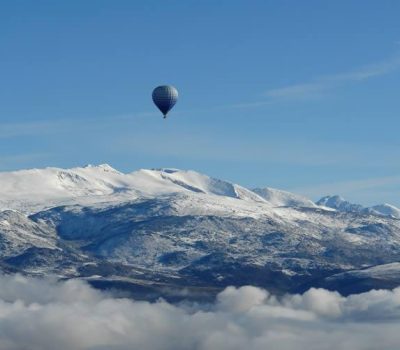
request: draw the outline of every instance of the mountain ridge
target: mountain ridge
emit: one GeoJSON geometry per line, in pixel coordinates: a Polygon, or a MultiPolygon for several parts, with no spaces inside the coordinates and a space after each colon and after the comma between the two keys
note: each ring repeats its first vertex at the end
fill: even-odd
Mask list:
{"type": "MultiPolygon", "coordinates": [[[[0,172],[0,209],[15,209],[27,212],[23,205],[12,208],[18,201],[31,202],[35,210],[34,200],[28,197],[42,198],[45,202],[57,205],[68,204],[72,200],[79,198],[85,198],[111,200],[110,196],[115,196],[127,194],[131,196],[145,196],[160,195],[178,192],[191,191],[259,202],[267,202],[274,206],[286,206],[323,207],[343,211],[359,211],[368,210],[372,213],[400,217],[400,209],[386,203],[368,207],[348,202],[338,195],[322,197],[319,201],[315,202],[303,196],[286,191],[268,187],[262,187],[251,189],[226,181],[211,177],[192,170],[183,170],[172,168],[141,169],[127,173],[120,172],[107,163],[98,165],[89,165],[67,169],[54,167],[27,169],[8,172],[0,172]]],[[[40,205],[36,203],[36,207],[40,209],[40,205]]]]}
{"type": "Polygon", "coordinates": [[[346,200],[342,197],[338,195],[330,195],[321,198],[321,199],[315,203],[320,206],[323,206],[344,212],[349,212],[368,213],[377,215],[390,216],[396,218],[400,218],[400,209],[390,204],[386,203],[376,205],[368,207],[365,207],[359,204],[352,203],[346,200]]]}
{"type": "MultiPolygon", "coordinates": [[[[317,205],[306,198],[284,191],[268,188],[252,191],[236,184],[206,176],[197,172],[166,168],[149,170],[145,168],[125,175],[107,165],[68,169],[50,168],[0,174],[0,255],[0,268],[4,271],[17,271],[21,273],[39,275],[55,274],[62,278],[83,278],[100,287],[115,288],[126,288],[130,291],[151,290],[152,295],[164,295],[166,291],[183,289],[216,291],[226,286],[250,284],[267,288],[280,293],[301,291],[305,287],[323,285],[346,293],[364,288],[374,288],[380,280],[372,273],[368,283],[362,283],[353,288],[350,284],[360,280],[360,274],[350,272],[398,262],[400,250],[400,220],[371,210],[339,210],[317,205]]],[[[391,285],[398,283],[399,274],[391,273],[385,283],[391,285]]],[[[391,272],[397,265],[391,265],[391,272]]]]}

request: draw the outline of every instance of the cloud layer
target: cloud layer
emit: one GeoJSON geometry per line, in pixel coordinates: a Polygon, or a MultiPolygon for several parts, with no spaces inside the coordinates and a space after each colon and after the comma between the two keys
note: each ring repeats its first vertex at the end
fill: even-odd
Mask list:
{"type": "Polygon", "coordinates": [[[215,303],[211,305],[187,304],[173,305],[161,300],[155,303],[118,299],[93,289],[82,281],[57,282],[53,280],[33,279],[17,276],[0,276],[0,349],[14,350],[25,349],[36,350],[59,349],[123,350],[134,349],[148,350],[169,349],[173,350],[205,349],[261,349],[278,350],[295,349],[323,350],[328,349],[400,349],[400,338],[398,334],[400,323],[400,288],[392,291],[374,291],[345,298],[336,293],[320,289],[312,289],[301,295],[287,295],[279,300],[264,290],[250,286],[239,288],[229,287],[219,294],[215,303]]]}

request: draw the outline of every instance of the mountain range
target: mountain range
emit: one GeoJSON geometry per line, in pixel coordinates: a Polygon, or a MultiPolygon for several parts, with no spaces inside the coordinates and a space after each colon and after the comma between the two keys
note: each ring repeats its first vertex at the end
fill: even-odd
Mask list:
{"type": "Polygon", "coordinates": [[[388,204],[366,207],[350,203],[338,196],[327,196],[316,202],[299,195],[271,188],[250,189],[192,171],[165,168],[148,170],[143,169],[127,174],[122,173],[107,165],[89,166],[69,169],[49,168],[0,173],[0,269],[6,273],[17,272],[34,276],[54,275],[60,278],[81,278],[100,288],[111,288],[138,298],[152,299],[161,296],[171,300],[182,297],[208,298],[226,286],[249,284],[266,288],[277,293],[300,292],[312,286],[336,290],[344,294],[356,293],[374,288],[391,288],[400,284],[400,209],[388,204]]]}

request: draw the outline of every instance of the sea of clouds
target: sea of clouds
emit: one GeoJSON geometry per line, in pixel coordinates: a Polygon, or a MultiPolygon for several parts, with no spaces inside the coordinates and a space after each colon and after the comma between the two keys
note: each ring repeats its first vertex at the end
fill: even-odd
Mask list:
{"type": "Polygon", "coordinates": [[[148,350],[169,349],[173,350],[208,349],[268,350],[305,349],[309,350],[344,349],[400,350],[400,288],[392,290],[380,290],[346,297],[321,289],[312,289],[301,295],[287,295],[278,299],[262,289],[249,286],[239,288],[229,287],[220,293],[213,304],[182,303],[175,306],[162,300],[153,303],[113,297],[108,294],[95,290],[82,281],[74,280],[59,283],[55,280],[27,278],[19,275],[0,276],[0,350],[11,350],[19,349],[40,350],[88,349],[95,350],[148,350]]]}

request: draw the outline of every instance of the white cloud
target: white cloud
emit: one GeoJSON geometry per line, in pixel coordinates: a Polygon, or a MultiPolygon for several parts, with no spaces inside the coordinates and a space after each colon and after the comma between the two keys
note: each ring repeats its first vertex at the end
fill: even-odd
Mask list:
{"type": "Polygon", "coordinates": [[[370,64],[354,70],[352,71],[319,77],[308,82],[296,84],[268,90],[265,95],[271,99],[306,99],[319,97],[329,90],[349,83],[364,81],[374,77],[382,76],[399,69],[400,67],[400,55],[395,55],[394,57],[374,64],[370,64]]]}
{"type": "Polygon", "coordinates": [[[400,349],[398,333],[400,322],[400,288],[392,291],[376,291],[342,298],[338,293],[313,288],[302,295],[288,295],[280,299],[270,295],[267,291],[254,287],[228,288],[219,294],[214,305],[185,304],[173,305],[161,300],[153,303],[114,298],[93,289],[81,281],[58,282],[17,276],[0,276],[0,349],[15,350],[29,349],[36,350],[59,349],[121,350],[136,349],[150,350],[170,349],[178,350],[245,349],[249,350],[274,349],[284,350],[299,349],[321,350],[340,349],[400,349]]]}
{"type": "Polygon", "coordinates": [[[274,89],[268,90],[266,93],[267,97],[275,99],[294,99],[313,98],[318,97],[330,86],[323,81],[316,81],[312,82],[292,85],[274,89]]]}

